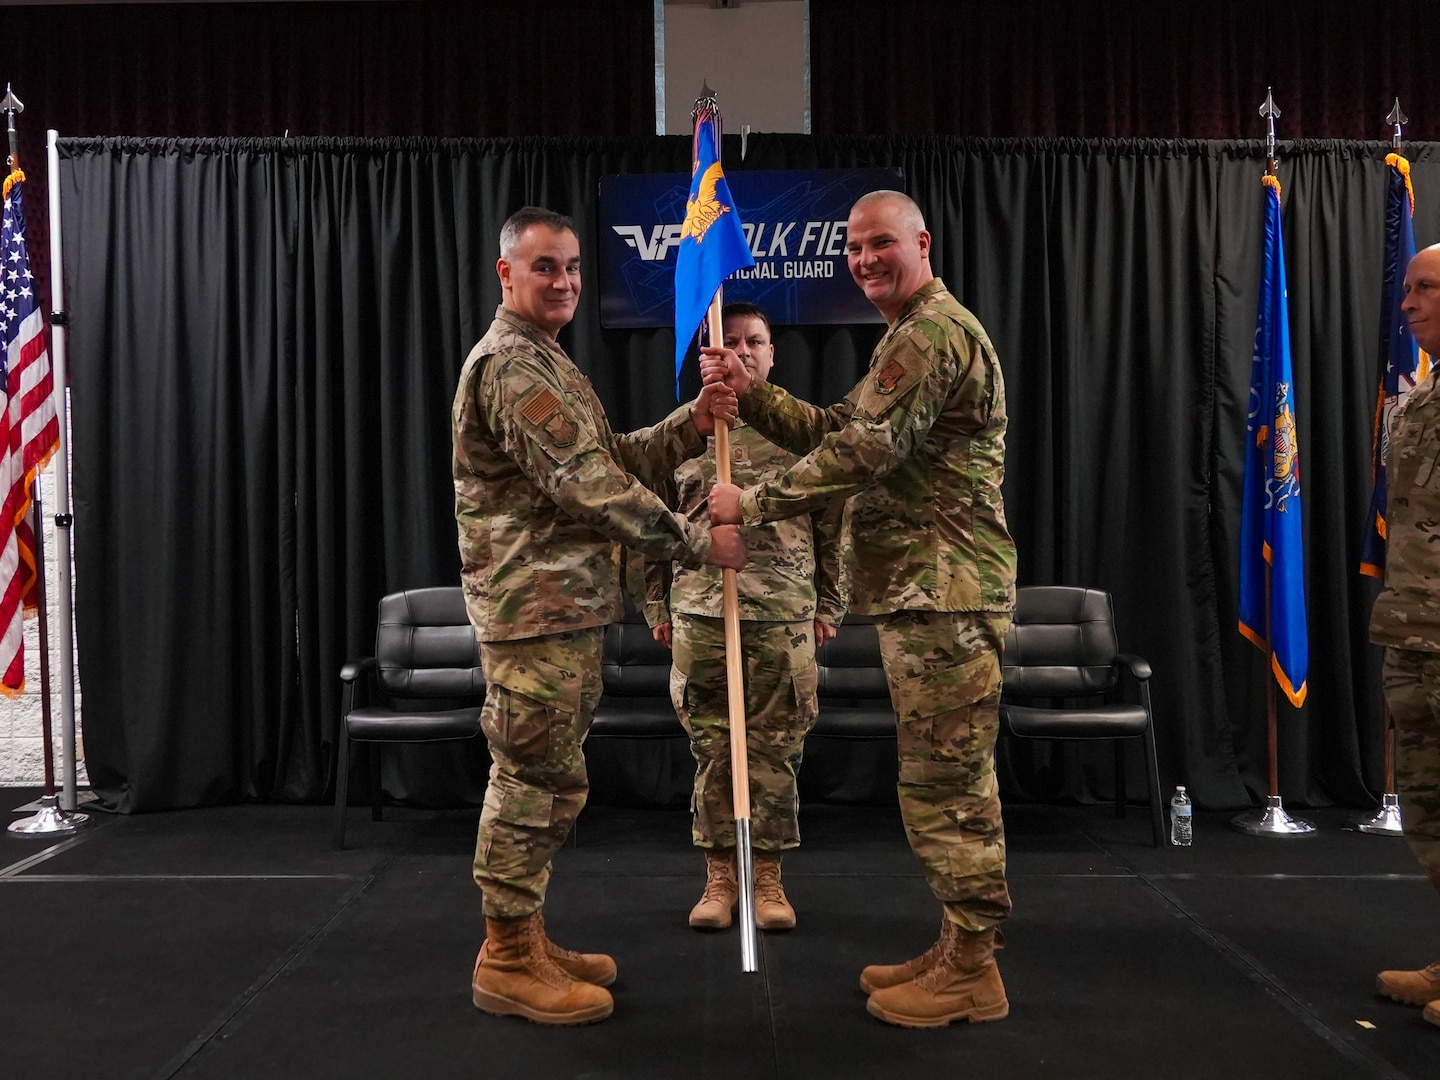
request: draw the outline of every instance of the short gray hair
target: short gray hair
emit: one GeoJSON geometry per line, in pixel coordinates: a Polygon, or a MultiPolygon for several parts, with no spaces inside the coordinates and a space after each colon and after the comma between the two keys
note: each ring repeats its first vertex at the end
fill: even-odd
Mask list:
{"type": "Polygon", "coordinates": [[[552,210],[535,206],[525,206],[511,214],[502,227],[499,239],[500,256],[506,259],[519,243],[521,237],[528,228],[535,225],[543,225],[557,232],[567,231],[576,232],[573,222],[569,217],[552,210]]]}
{"type": "Polygon", "coordinates": [[[926,230],[923,214],[918,205],[911,197],[902,192],[894,190],[879,190],[866,193],[859,198],[852,207],[852,211],[870,203],[886,202],[898,204],[901,210],[905,226],[917,233],[926,230]]]}

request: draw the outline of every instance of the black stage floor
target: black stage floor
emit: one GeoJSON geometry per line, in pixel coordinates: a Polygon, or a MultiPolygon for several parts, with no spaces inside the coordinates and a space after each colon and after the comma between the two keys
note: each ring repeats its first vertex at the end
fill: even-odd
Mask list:
{"type": "MultiPolygon", "coordinates": [[[[555,1029],[480,1014],[469,1002],[468,977],[483,929],[469,872],[475,815],[392,810],[381,824],[352,809],[348,850],[332,851],[327,807],[246,806],[118,818],[103,816],[73,838],[0,839],[0,1074],[7,1077],[204,1078],[807,1078],[867,1077],[1126,1078],[1413,1078],[1440,1077],[1440,1030],[1372,992],[1377,968],[1424,965],[1440,955],[1440,903],[1400,840],[1345,829],[1352,812],[1303,813],[1321,828],[1310,838],[1252,838],[1229,829],[1230,814],[1198,814],[1193,849],[1152,849],[1143,812],[1117,822],[1106,807],[1006,807],[1014,913],[1000,961],[1012,1008],[1005,1022],[922,1031],[891,1028],[868,1017],[856,977],[865,963],[908,959],[934,939],[940,913],[912,862],[895,809],[808,805],[801,811],[805,846],[785,860],[785,879],[800,922],[788,935],[761,935],[759,973],[741,973],[738,931],[701,935],[684,924],[703,877],[684,813],[589,807],[557,864],[546,912],[550,934],[563,944],[613,952],[620,968],[614,1016],[595,1026],[555,1029]]],[[[33,793],[9,789],[17,806],[33,793]]]]}

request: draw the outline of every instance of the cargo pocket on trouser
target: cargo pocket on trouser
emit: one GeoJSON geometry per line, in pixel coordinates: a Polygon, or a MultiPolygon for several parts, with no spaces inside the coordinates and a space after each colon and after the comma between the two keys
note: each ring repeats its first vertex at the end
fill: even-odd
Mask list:
{"type": "Polygon", "coordinates": [[[482,721],[493,763],[480,822],[474,866],[475,877],[485,892],[486,913],[498,917],[516,917],[530,913],[543,904],[551,858],[562,844],[585,801],[587,787],[583,754],[578,730],[582,681],[521,649],[486,650],[486,674],[490,685],[482,721]]]}
{"type": "Polygon", "coordinates": [[[676,612],[673,616],[675,630],[670,681],[672,704],[689,738],[689,747],[696,766],[691,801],[693,842],[700,847],[728,847],[734,845],[733,804],[731,782],[727,668],[724,647],[724,629],[722,620],[676,612]]]}
{"type": "Polygon", "coordinates": [[[1004,842],[993,754],[998,728],[1000,667],[998,655],[988,652],[953,667],[924,672],[894,684],[898,716],[899,799],[910,842],[934,892],[942,900],[975,900],[984,910],[1009,907],[1004,888],[1004,842]]]}

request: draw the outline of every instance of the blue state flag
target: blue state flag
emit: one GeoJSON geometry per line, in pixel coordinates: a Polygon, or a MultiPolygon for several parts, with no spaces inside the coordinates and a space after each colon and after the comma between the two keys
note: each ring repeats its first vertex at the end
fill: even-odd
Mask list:
{"type": "Polygon", "coordinates": [[[719,115],[711,109],[697,114],[694,144],[692,179],[677,257],[675,277],[676,391],[678,400],[680,374],[688,346],[718,289],[735,270],[755,265],[720,162],[719,115]]]}
{"type": "Polygon", "coordinates": [[[1409,263],[1416,253],[1413,223],[1413,191],[1411,187],[1409,161],[1394,152],[1385,159],[1391,171],[1386,206],[1384,254],[1385,275],[1382,296],[1382,343],[1379,351],[1381,362],[1372,446],[1373,491],[1362,544],[1360,573],[1375,577],[1384,577],[1388,488],[1386,471],[1392,417],[1410,391],[1430,374],[1431,357],[1418,348],[1401,308],[1404,297],[1404,277],[1409,263]]]}
{"type": "Polygon", "coordinates": [[[1259,647],[1270,651],[1274,677],[1297,709],[1306,700],[1308,668],[1308,637],[1305,601],[1300,466],[1289,332],[1279,184],[1274,177],[1267,176],[1263,260],[1252,361],[1241,519],[1239,624],[1241,633],[1259,647]]]}

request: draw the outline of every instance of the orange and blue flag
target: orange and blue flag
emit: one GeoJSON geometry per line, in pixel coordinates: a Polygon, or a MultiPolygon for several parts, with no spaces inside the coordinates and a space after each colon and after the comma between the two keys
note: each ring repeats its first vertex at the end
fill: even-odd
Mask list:
{"type": "Polygon", "coordinates": [[[1408,393],[1430,374],[1431,358],[1417,346],[1401,308],[1404,297],[1404,277],[1409,263],[1416,253],[1413,222],[1414,199],[1408,160],[1394,152],[1385,159],[1391,170],[1386,205],[1382,315],[1381,370],[1379,378],[1372,447],[1372,497],[1362,545],[1360,573],[1379,578],[1384,576],[1386,541],[1386,514],[1388,491],[1386,468],[1391,420],[1408,393]]]}
{"type": "Polygon", "coordinates": [[[696,115],[692,164],[692,178],[677,256],[675,279],[676,391],[678,400],[680,374],[689,343],[724,280],[738,269],[755,265],[720,160],[720,116],[711,104],[702,104],[696,115]]]}
{"type": "Polygon", "coordinates": [[[1270,654],[1274,677],[1295,708],[1301,706],[1306,698],[1308,670],[1308,633],[1305,601],[1301,479],[1289,330],[1279,183],[1273,176],[1264,177],[1266,200],[1262,273],[1253,350],[1241,519],[1239,626],[1243,635],[1270,654]]]}

